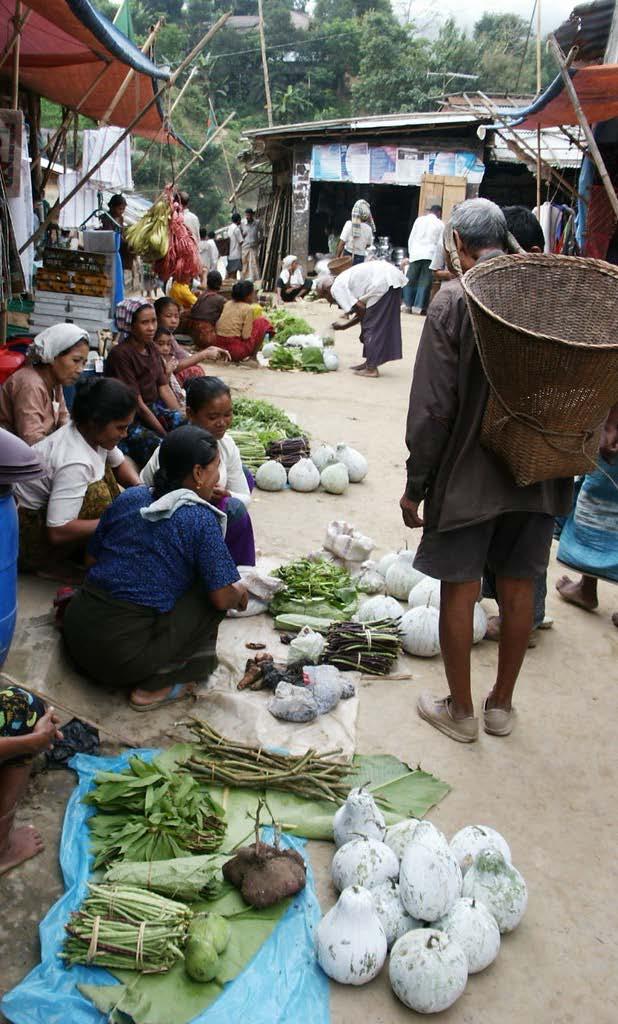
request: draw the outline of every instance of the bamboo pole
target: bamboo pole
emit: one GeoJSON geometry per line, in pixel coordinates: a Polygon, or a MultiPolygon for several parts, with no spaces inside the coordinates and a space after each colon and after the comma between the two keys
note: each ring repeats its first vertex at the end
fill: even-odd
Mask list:
{"type": "Polygon", "coordinates": [[[614,214],[618,220],[618,198],[606,166],[587,118],[584,112],[569,73],[567,64],[560,48],[554,36],[550,35],[548,40],[550,50],[559,68],[566,89],[574,109],[579,124],[587,141],[590,152],[602,181],[614,214]]]}
{"type": "Polygon", "coordinates": [[[194,164],[196,160],[200,158],[205,149],[213,143],[218,136],[224,129],[228,123],[235,115],[235,111],[232,111],[222,123],[204,143],[200,149],[192,157],[188,162],[178,173],[175,177],[174,183],[177,184],[180,179],[190,167],[194,164]]]}
{"type": "Polygon", "coordinates": [[[13,71],[12,94],[12,109],[17,111],[19,98],[19,80],[20,58],[21,30],[21,17],[22,5],[21,0],[16,0],[15,9],[14,22],[16,37],[13,52],[13,71]]]}
{"type": "MultiPolygon", "coordinates": [[[[100,120],[103,124],[107,124],[113,112],[123,97],[136,74],[136,70],[132,67],[127,74],[107,109],[100,120]]],[[[151,29],[147,38],[141,49],[143,53],[147,53],[154,42],[159,31],[166,21],[161,17],[151,29]]]]}
{"type": "Polygon", "coordinates": [[[13,51],[14,48],[20,38],[21,33],[32,13],[31,9],[27,9],[23,16],[17,24],[13,23],[13,34],[0,55],[0,66],[2,66],[13,51]]]}
{"type": "Polygon", "coordinates": [[[72,199],[88,180],[92,178],[96,172],[131,132],[143,117],[157,102],[162,94],[174,85],[178,77],[203,49],[226,22],[230,16],[230,12],[226,12],[217,21],[192,50],[170,77],[152,97],[101,157],[68,194],[62,200],[56,202],[45,219],[39,227],[21,247],[20,252],[25,251],[29,245],[34,244],[44,232],[50,222],[67,203],[72,199]]]}
{"type": "Polygon", "coordinates": [[[273,127],[273,116],[269,74],[267,60],[264,25],[263,4],[263,0],[258,0],[259,28],[261,55],[264,83],[268,123],[269,127],[273,127]]]}
{"type": "Polygon", "coordinates": [[[536,83],[537,95],[541,94],[542,74],[541,45],[541,0],[536,0],[536,83]]]}

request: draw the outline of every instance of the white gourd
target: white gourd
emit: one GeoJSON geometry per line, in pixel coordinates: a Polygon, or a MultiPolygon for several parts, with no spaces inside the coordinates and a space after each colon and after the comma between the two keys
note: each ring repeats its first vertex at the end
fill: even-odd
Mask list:
{"type": "Polygon", "coordinates": [[[325,347],[323,351],[323,361],[328,371],[337,371],[339,367],[339,359],[337,354],[332,347],[325,347]]]}
{"type": "Polygon", "coordinates": [[[427,844],[419,838],[417,833],[406,847],[401,862],[399,879],[401,900],[405,908],[410,915],[423,921],[432,922],[445,915],[462,893],[462,878],[459,866],[448,848],[438,848],[434,843],[427,844]]]}
{"type": "Polygon", "coordinates": [[[413,564],[416,552],[402,551],[388,569],[385,577],[387,593],[398,600],[407,600],[411,590],[425,576],[414,568],[413,564]]]}
{"type": "Polygon", "coordinates": [[[434,1013],[442,1011],[453,1005],[465,989],[468,975],[467,958],[461,946],[447,935],[435,929],[425,929],[410,932],[400,938],[392,948],[389,966],[389,978],[395,995],[408,1007],[420,1013],[434,1013]]]}
{"type": "Polygon", "coordinates": [[[403,650],[407,653],[420,657],[433,657],[440,653],[439,618],[439,611],[434,607],[421,606],[412,608],[403,614],[400,624],[403,650]]]}
{"type": "Polygon", "coordinates": [[[349,841],[340,847],[335,854],[331,866],[331,877],[338,892],[352,885],[356,885],[370,888],[390,879],[396,879],[399,873],[399,862],[392,850],[382,842],[372,838],[360,837],[349,841]]]}
{"type": "Polygon", "coordinates": [[[400,899],[398,883],[392,880],[381,884],[370,890],[378,916],[385,932],[388,948],[390,949],[396,940],[404,934],[414,929],[423,927],[423,923],[408,915],[400,899]]]}
{"type": "Polygon", "coordinates": [[[338,443],[335,448],[337,460],[343,462],[347,467],[351,483],[359,483],[364,479],[368,471],[368,463],[364,456],[359,452],[344,443],[338,443]]]}
{"type": "Polygon", "coordinates": [[[320,481],[325,491],[334,494],[342,494],[347,490],[349,482],[349,478],[347,469],[344,464],[338,462],[324,468],[321,473],[320,481]]]}
{"type": "Polygon", "coordinates": [[[487,849],[496,850],[502,854],[507,863],[513,863],[509,845],[502,835],[491,827],[483,825],[469,825],[459,830],[451,839],[450,848],[457,860],[464,876],[472,865],[477,855],[487,849]]]}
{"type": "Polygon", "coordinates": [[[309,458],[302,458],[289,469],[288,474],[288,481],[292,489],[301,492],[308,492],[316,490],[319,486],[320,482],[320,474],[317,468],[309,458]]]}
{"type": "Polygon", "coordinates": [[[272,491],[279,491],[286,487],[287,479],[286,469],[278,462],[274,460],[269,460],[261,465],[257,470],[255,477],[256,486],[261,490],[272,491]]]}
{"type": "Polygon", "coordinates": [[[487,630],[487,615],[483,607],[477,602],[474,607],[473,630],[473,643],[477,644],[484,640],[487,630]]]}
{"type": "Polygon", "coordinates": [[[354,839],[363,836],[369,837],[383,841],[386,829],[385,820],[375,801],[369,792],[361,788],[356,788],[351,790],[345,802],[336,812],[333,819],[333,830],[335,844],[337,848],[354,839]]]}
{"type": "Polygon", "coordinates": [[[321,444],[311,455],[311,459],[318,470],[321,473],[327,466],[335,464],[337,460],[335,453],[334,448],[325,444],[321,444]]]}
{"type": "Polygon", "coordinates": [[[490,965],[497,958],[500,948],[500,933],[497,923],[487,908],[479,901],[465,897],[458,899],[447,915],[435,922],[435,927],[444,932],[462,946],[468,962],[468,972],[471,974],[480,972],[490,965]]]}
{"type": "Polygon", "coordinates": [[[406,846],[411,840],[415,832],[417,827],[420,823],[420,819],[410,818],[399,822],[387,828],[384,841],[395,853],[397,857],[401,860],[406,846]]]}
{"type": "Polygon", "coordinates": [[[485,850],[478,854],[472,866],[465,875],[463,886],[463,895],[481,902],[486,906],[495,919],[501,934],[514,930],[520,922],[526,910],[528,897],[526,884],[524,878],[516,868],[506,862],[502,854],[494,850],[485,850]]]}
{"type": "Polygon", "coordinates": [[[376,595],[363,602],[355,616],[356,621],[363,622],[379,621],[385,619],[400,619],[402,612],[401,607],[395,599],[388,596],[376,595]]]}
{"type": "Polygon", "coordinates": [[[383,556],[378,562],[376,567],[378,572],[382,575],[384,579],[389,568],[395,561],[399,554],[395,552],[389,552],[383,556]]]}
{"type": "Polygon", "coordinates": [[[361,985],[371,981],[380,971],[386,958],[387,950],[386,938],[370,893],[362,887],[354,886],[344,889],[335,905],[322,919],[316,930],[316,957],[323,971],[332,979],[342,984],[361,985]]]}
{"type": "Polygon", "coordinates": [[[278,347],[277,342],[270,341],[265,343],[262,347],[261,352],[264,357],[268,359],[275,352],[278,347]]]}
{"type": "Polygon", "coordinates": [[[423,844],[431,849],[444,853],[449,853],[449,845],[444,833],[440,830],[431,822],[427,820],[421,820],[418,824],[413,837],[415,841],[423,844]]]}
{"type": "Polygon", "coordinates": [[[440,606],[440,598],[441,582],[430,577],[425,577],[416,584],[411,590],[408,596],[408,602],[411,608],[420,607],[432,607],[439,610],[440,606]]]}

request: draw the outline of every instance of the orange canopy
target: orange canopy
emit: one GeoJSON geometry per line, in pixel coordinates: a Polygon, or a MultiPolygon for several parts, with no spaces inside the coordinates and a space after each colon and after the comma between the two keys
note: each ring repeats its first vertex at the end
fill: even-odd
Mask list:
{"type": "MultiPolygon", "coordinates": [[[[125,36],[86,0],[26,0],[22,5],[22,15],[30,12],[21,34],[20,51],[20,85],[66,108],[75,108],[102,71],[106,69],[96,87],[80,109],[80,113],[97,120],[102,119],[131,68],[136,72],[127,90],[109,118],[110,123],[125,128],[152,97],[161,82],[169,78],[169,72],[158,68],[125,36]]],[[[161,106],[156,102],[136,125],[134,133],[149,138],[166,139],[161,106]]],[[[12,37],[15,0],[0,0],[0,52],[12,37]]],[[[12,75],[12,55],[0,69],[0,75],[12,75]]]]}
{"type": "MultiPolygon", "coordinates": [[[[569,72],[584,112],[589,122],[594,123],[611,119],[618,116],[618,65],[596,65],[578,69],[570,69],[569,72]]],[[[564,88],[563,80],[560,75],[530,107],[517,111],[509,111],[510,115],[516,117],[513,127],[529,129],[573,125],[578,123],[572,103],[564,88]]]]}

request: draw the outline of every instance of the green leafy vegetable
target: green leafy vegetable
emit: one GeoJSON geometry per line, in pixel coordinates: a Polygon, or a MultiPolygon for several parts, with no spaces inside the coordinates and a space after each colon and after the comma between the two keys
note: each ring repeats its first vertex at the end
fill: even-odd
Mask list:
{"type": "Polygon", "coordinates": [[[302,364],[301,359],[295,350],[286,348],[282,345],[278,345],[270,356],[268,365],[270,369],[281,370],[285,370],[302,369],[302,364]]]}
{"type": "Polygon", "coordinates": [[[305,558],[301,558],[277,569],[272,573],[285,583],[285,589],[274,596],[270,606],[270,613],[276,617],[284,614],[313,616],[318,618],[343,619],[348,618],[355,612],[358,605],[357,593],[350,574],[344,569],[325,559],[312,560],[305,558]]]}
{"type": "Polygon", "coordinates": [[[324,362],[323,353],[322,349],[316,346],[307,346],[301,350],[301,361],[303,369],[307,371],[320,373],[329,371],[324,362]]]}
{"type": "Polygon", "coordinates": [[[313,333],[313,329],[306,320],[284,309],[275,309],[269,317],[276,329],[275,342],[282,344],[286,341],[293,335],[304,335],[313,333]]]}
{"type": "Polygon", "coordinates": [[[142,887],[172,898],[190,901],[215,897],[219,893],[222,883],[221,868],[228,856],[220,854],[202,855],[203,856],[181,857],[170,860],[142,863],[125,861],[114,865],[107,870],[105,877],[106,881],[142,887]]]}

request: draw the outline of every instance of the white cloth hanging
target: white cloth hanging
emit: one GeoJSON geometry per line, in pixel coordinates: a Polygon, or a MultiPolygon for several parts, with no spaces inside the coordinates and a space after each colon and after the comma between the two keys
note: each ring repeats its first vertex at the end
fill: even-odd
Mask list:
{"type": "MultiPolygon", "coordinates": [[[[34,231],[34,214],[31,184],[30,162],[25,135],[22,144],[22,156],[20,168],[20,194],[7,200],[18,250],[34,231]]],[[[20,256],[23,271],[27,287],[30,288],[32,274],[34,254],[34,248],[31,244],[20,256]]]]}
{"type": "MultiPolygon", "coordinates": [[[[79,227],[98,207],[97,189],[88,181],[59,212],[58,222],[61,229],[74,229],[79,227]]],[[[84,174],[80,171],[68,170],[58,176],[59,198],[61,202],[73,189],[84,174]]],[[[96,219],[89,224],[89,228],[96,228],[100,225],[96,219]]]]}
{"type": "MultiPolygon", "coordinates": [[[[130,137],[127,136],[97,171],[91,182],[102,187],[108,188],[114,191],[133,190],[130,137]]],[[[125,128],[109,126],[96,129],[91,129],[83,131],[83,147],[82,166],[84,174],[96,165],[105,152],[111,147],[122,134],[125,128]]]]}

